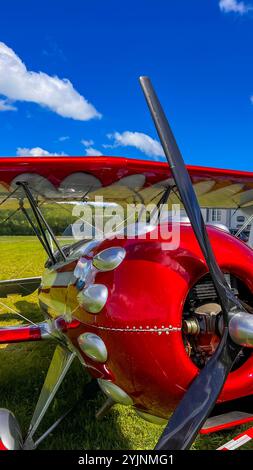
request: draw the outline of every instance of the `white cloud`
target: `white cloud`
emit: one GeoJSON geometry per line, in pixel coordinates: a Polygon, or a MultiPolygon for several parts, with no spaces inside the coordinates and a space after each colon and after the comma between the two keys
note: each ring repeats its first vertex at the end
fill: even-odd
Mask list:
{"type": "Polygon", "coordinates": [[[87,147],[85,151],[86,152],[86,156],[103,156],[103,153],[96,149],[92,147],[87,147]]]}
{"type": "Polygon", "coordinates": [[[55,76],[51,76],[42,72],[38,72],[28,71],[25,65],[12,49],[2,42],[0,42],[0,93],[11,100],[16,101],[22,101],[33,102],[43,106],[47,107],[56,113],[62,116],[84,121],[89,119],[101,117],[101,114],[96,110],[94,106],[75,90],[71,82],[66,79],[60,79],[55,76]]]}
{"type": "Polygon", "coordinates": [[[100,150],[93,148],[94,142],[93,140],[86,140],[82,139],[81,142],[84,145],[85,149],[85,155],[88,156],[102,156],[103,154],[100,150]]]}
{"type": "Polygon", "coordinates": [[[94,145],[94,141],[92,140],[86,140],[82,139],[81,142],[85,147],[88,147],[94,145]]]}
{"type": "Polygon", "coordinates": [[[248,13],[247,12],[252,9],[252,6],[247,4],[246,5],[244,1],[232,0],[220,0],[219,3],[220,10],[226,13],[232,12],[242,14],[248,13]]]}
{"type": "Polygon", "coordinates": [[[124,133],[115,132],[112,134],[108,134],[107,137],[114,140],[112,147],[125,146],[130,146],[134,147],[149,156],[156,157],[163,157],[164,153],[161,144],[156,140],[152,138],[146,134],[138,132],[125,131],[124,133]]]}
{"type": "Polygon", "coordinates": [[[29,148],[24,148],[18,147],[16,153],[19,156],[30,156],[34,157],[53,156],[67,156],[67,154],[63,153],[53,153],[49,152],[46,150],[39,147],[29,148]]]}
{"type": "Polygon", "coordinates": [[[70,137],[68,136],[63,136],[59,137],[58,141],[62,142],[68,140],[69,140],[70,137]]]}
{"type": "Polygon", "coordinates": [[[5,100],[1,99],[0,100],[0,111],[16,111],[17,109],[16,107],[11,104],[8,100],[4,99],[5,100]]]}

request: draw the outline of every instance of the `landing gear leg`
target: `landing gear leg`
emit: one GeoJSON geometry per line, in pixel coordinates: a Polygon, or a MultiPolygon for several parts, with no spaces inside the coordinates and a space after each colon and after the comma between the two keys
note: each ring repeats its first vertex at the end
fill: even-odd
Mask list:
{"type": "MultiPolygon", "coordinates": [[[[34,435],[53,399],[72,363],[75,356],[75,353],[66,348],[61,346],[57,346],[54,353],[46,378],[44,383],[35,409],[24,444],[23,448],[29,450],[35,449],[42,440],[40,437],[37,441],[34,441],[34,435]]],[[[59,422],[59,419],[54,425],[50,427],[43,436],[43,440],[59,422]]]]}

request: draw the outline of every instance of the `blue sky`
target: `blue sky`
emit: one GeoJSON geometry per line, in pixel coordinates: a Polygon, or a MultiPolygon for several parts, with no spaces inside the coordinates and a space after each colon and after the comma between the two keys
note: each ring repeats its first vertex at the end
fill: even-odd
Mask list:
{"type": "Polygon", "coordinates": [[[250,99],[253,94],[253,11],[250,3],[233,0],[137,0],[120,1],[110,0],[46,0],[39,2],[28,0],[2,0],[0,23],[0,127],[0,156],[8,156],[25,153],[32,154],[47,152],[53,154],[84,155],[91,153],[153,159],[162,159],[157,137],[138,82],[139,75],[150,75],[165,110],[187,163],[212,166],[253,170],[253,104],[250,99]],[[65,77],[70,82],[62,82],[65,77]]]}

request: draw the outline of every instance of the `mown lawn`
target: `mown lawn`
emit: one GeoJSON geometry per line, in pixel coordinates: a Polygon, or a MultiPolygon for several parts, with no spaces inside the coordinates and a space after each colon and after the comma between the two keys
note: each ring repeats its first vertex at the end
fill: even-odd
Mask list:
{"type": "MultiPolygon", "coordinates": [[[[152,449],[156,442],[163,428],[159,426],[150,424],[138,418],[132,409],[117,405],[103,420],[97,422],[94,418],[96,412],[103,402],[104,398],[100,393],[93,401],[85,402],[58,427],[38,448],[43,449],[152,449]]],[[[25,433],[29,424],[30,419],[53,352],[54,346],[47,342],[0,346],[0,407],[7,407],[15,413],[25,433]]],[[[45,258],[42,248],[34,237],[0,237],[1,269],[0,278],[4,279],[37,275],[41,275],[45,258]]],[[[40,429],[42,432],[49,425],[80,396],[83,386],[90,379],[76,359],[64,382],[40,429]]],[[[6,299],[0,299],[0,326],[25,323],[15,312],[19,312],[33,321],[39,321],[43,320],[39,311],[36,292],[28,297],[13,296],[6,299]]],[[[199,437],[194,444],[193,449],[214,449],[232,438],[236,434],[226,432],[217,434],[210,437],[199,437]]],[[[247,427],[243,427],[236,430],[237,434],[247,427]]],[[[248,444],[247,448],[253,449],[252,444],[248,444]]]]}

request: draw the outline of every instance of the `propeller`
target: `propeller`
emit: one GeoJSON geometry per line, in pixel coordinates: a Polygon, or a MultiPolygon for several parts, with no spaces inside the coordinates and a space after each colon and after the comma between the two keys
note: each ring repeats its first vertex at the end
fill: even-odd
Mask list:
{"type": "Polygon", "coordinates": [[[222,310],[223,328],[223,334],[218,347],[213,355],[191,384],[181,401],[175,410],[156,446],[156,450],[180,450],[189,449],[213,408],[222,389],[235,360],[242,349],[242,346],[234,343],[229,334],[229,321],[235,315],[246,311],[229,286],[217,262],[210,243],[204,221],[190,177],[172,131],[149,78],[140,76],[140,83],[163,148],[165,154],[181,198],[207,265],[219,298],[222,310]]]}

